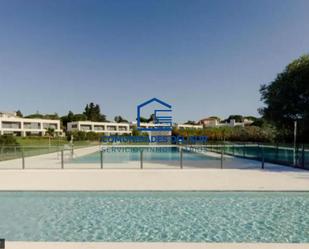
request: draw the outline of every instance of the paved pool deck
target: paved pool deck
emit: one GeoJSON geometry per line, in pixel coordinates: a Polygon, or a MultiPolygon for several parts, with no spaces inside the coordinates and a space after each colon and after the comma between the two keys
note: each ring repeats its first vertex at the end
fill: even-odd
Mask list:
{"type": "Polygon", "coordinates": [[[151,169],[144,170],[134,169],[76,169],[54,170],[46,170],[33,169],[29,170],[6,170],[0,171],[0,191],[110,191],[114,190],[121,191],[186,191],[190,190],[211,191],[309,191],[309,171],[289,171],[285,169],[281,171],[275,170],[264,170],[256,169],[252,170],[234,169],[151,169]]]}

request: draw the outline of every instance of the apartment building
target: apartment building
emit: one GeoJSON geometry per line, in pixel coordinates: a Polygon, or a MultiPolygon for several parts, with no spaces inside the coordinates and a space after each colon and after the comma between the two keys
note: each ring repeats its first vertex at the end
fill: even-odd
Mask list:
{"type": "Polygon", "coordinates": [[[236,120],[234,119],[230,119],[229,122],[220,123],[218,119],[214,118],[210,117],[212,118],[205,118],[198,121],[198,124],[203,126],[204,127],[221,127],[225,126],[230,127],[234,127],[238,126],[243,127],[247,125],[249,125],[253,123],[253,121],[245,118],[243,122],[236,122],[236,120]]]}
{"type": "Polygon", "coordinates": [[[203,125],[187,124],[175,124],[174,127],[181,130],[188,129],[203,129],[203,125]]]}
{"type": "Polygon", "coordinates": [[[130,125],[127,123],[121,123],[103,122],[83,121],[76,121],[74,122],[69,122],[67,125],[67,131],[79,131],[90,132],[103,133],[106,135],[116,135],[131,134],[130,125]]]}
{"type": "Polygon", "coordinates": [[[53,129],[56,136],[62,136],[64,135],[63,131],[60,126],[60,120],[41,119],[37,119],[27,118],[18,117],[15,112],[0,112],[0,135],[11,134],[17,136],[45,136],[48,129],[51,128],[53,129]]]}

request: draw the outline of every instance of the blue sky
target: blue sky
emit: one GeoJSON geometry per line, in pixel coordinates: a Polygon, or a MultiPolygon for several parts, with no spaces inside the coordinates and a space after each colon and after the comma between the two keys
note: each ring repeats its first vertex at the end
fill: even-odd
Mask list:
{"type": "Polygon", "coordinates": [[[259,88],[261,84],[270,82],[292,60],[308,52],[309,36],[309,0],[242,0],[185,1],[179,0],[108,1],[78,0],[69,1],[51,0],[24,1],[8,0],[1,0],[0,8],[0,111],[20,110],[25,114],[37,112],[66,114],[70,109],[74,112],[82,112],[85,105],[91,101],[100,104],[102,110],[111,120],[116,115],[121,115],[130,120],[134,120],[136,116],[136,105],[149,98],[156,97],[166,101],[172,105],[174,120],[178,121],[195,120],[212,115],[224,117],[231,114],[257,115],[257,108],[261,107],[259,88]]]}

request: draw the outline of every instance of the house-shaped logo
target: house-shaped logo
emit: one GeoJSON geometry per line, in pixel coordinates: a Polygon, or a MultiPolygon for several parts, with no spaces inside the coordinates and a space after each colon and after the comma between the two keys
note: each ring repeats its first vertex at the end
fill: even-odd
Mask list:
{"type": "Polygon", "coordinates": [[[172,129],[172,116],[170,115],[172,111],[172,106],[167,103],[156,98],[153,98],[149,100],[144,102],[137,106],[137,129],[141,131],[171,131],[172,129]],[[153,118],[152,123],[153,121],[153,126],[149,127],[151,126],[143,127],[141,124],[141,112],[142,108],[152,103],[156,103],[160,105],[160,109],[154,109],[153,112],[152,116],[153,118]]]}

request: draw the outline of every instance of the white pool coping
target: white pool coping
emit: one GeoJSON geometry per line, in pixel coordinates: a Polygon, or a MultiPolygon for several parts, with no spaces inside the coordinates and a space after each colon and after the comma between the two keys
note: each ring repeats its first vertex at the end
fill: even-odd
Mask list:
{"type": "Polygon", "coordinates": [[[73,242],[75,243],[67,242],[7,242],[6,249],[309,249],[309,244],[299,244],[259,243],[132,243],[128,242],[122,243],[100,243],[102,242],[94,243],[83,243],[73,242]]]}

